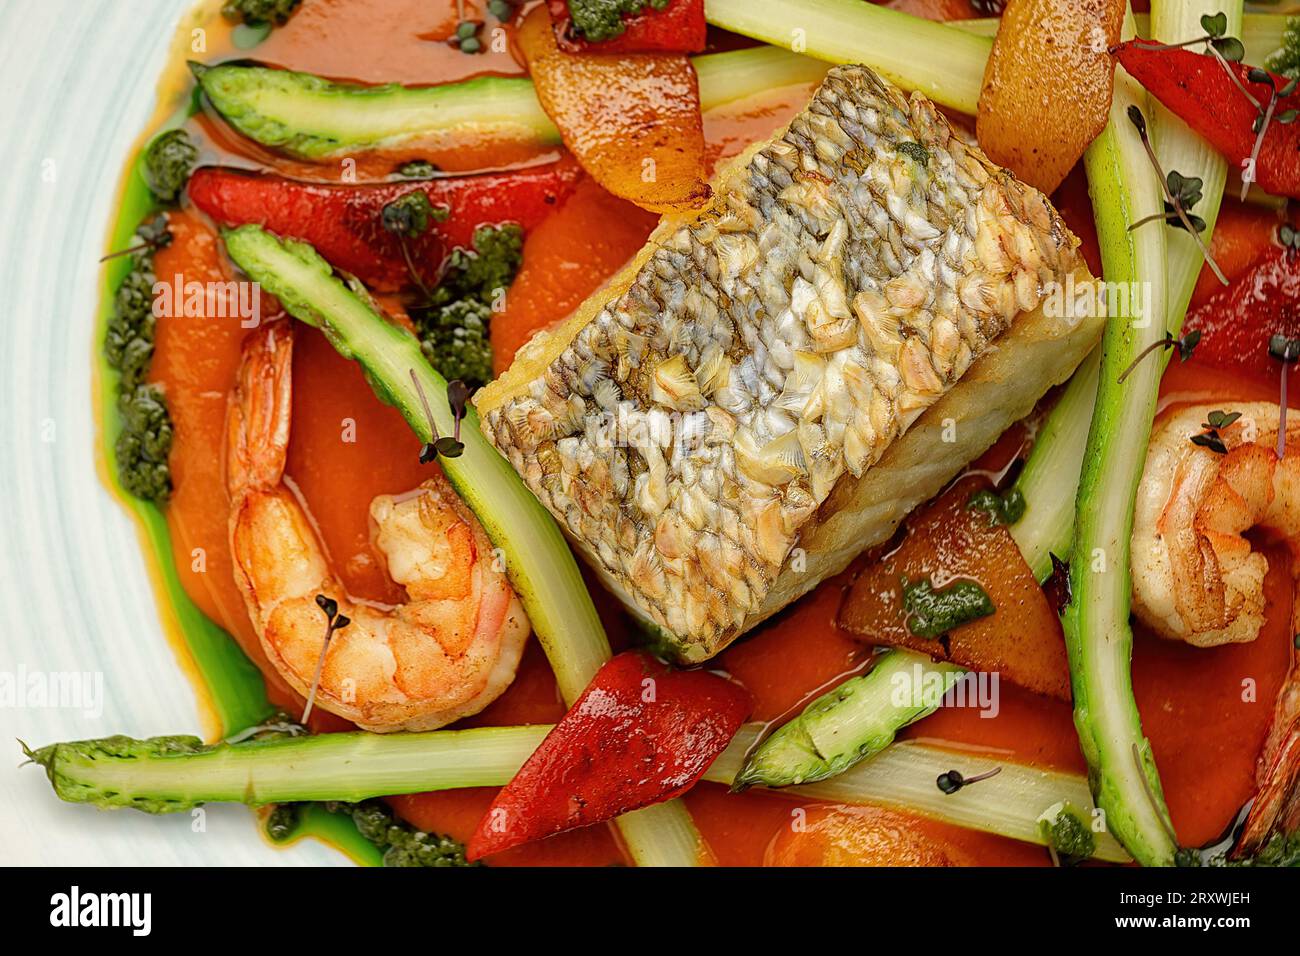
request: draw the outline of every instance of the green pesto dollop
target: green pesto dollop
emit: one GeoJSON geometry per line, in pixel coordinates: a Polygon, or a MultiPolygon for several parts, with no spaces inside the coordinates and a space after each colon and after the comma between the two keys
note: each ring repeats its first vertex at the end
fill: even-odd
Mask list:
{"type": "Polygon", "coordinates": [[[1054,849],[1063,863],[1072,864],[1092,857],[1096,849],[1096,838],[1082,814],[1072,804],[1064,803],[1055,806],[1039,820],[1040,830],[1048,844],[1054,849]]]}
{"type": "Polygon", "coordinates": [[[927,578],[910,583],[905,576],[902,581],[904,608],[907,613],[907,625],[912,634],[926,638],[938,638],[960,625],[994,613],[996,608],[986,592],[977,583],[967,580],[957,581],[942,589],[936,589],[927,578]]]}
{"type": "Polygon", "coordinates": [[[1023,494],[1018,488],[1013,488],[1005,494],[999,494],[994,490],[985,488],[974,491],[968,500],[968,508],[985,512],[988,517],[990,526],[1014,524],[1024,515],[1026,504],[1023,494]]]}
{"type": "Polygon", "coordinates": [[[145,152],[143,175],[150,189],[161,201],[170,203],[175,201],[187,183],[198,157],[198,151],[185,130],[178,128],[163,132],[152,140],[145,152]]]}
{"type": "Polygon", "coordinates": [[[249,25],[273,24],[282,25],[287,21],[299,4],[301,0],[227,0],[222,8],[222,14],[228,20],[249,25]]]}
{"type": "Polygon", "coordinates": [[[599,42],[616,38],[625,32],[624,17],[639,15],[647,6],[656,11],[663,11],[672,0],[567,0],[574,32],[587,41],[599,42]]]}
{"type": "Polygon", "coordinates": [[[389,807],[381,800],[368,800],[355,804],[336,802],[325,803],[326,808],[332,812],[350,815],[360,834],[383,852],[383,866],[388,867],[459,867],[476,865],[466,861],[464,845],[448,837],[426,832],[398,819],[389,807]]]}
{"type": "Polygon", "coordinates": [[[145,381],[153,357],[156,320],[153,310],[154,251],[170,242],[165,216],[160,215],[142,225],[136,236],[130,269],[117,288],[112,313],[107,324],[104,347],[107,364],[118,372],[117,394],[120,429],[113,448],[121,487],[136,497],[157,502],[165,501],[173,490],[168,460],[173,438],[172,424],[161,387],[145,381]]]}
{"type": "Polygon", "coordinates": [[[480,387],[492,378],[493,356],[489,335],[492,311],[514,280],[522,261],[523,234],[519,225],[483,226],[475,231],[473,251],[457,249],[450,256],[442,278],[425,307],[411,311],[424,354],[443,377],[450,381],[459,379],[472,389],[480,387]]]}

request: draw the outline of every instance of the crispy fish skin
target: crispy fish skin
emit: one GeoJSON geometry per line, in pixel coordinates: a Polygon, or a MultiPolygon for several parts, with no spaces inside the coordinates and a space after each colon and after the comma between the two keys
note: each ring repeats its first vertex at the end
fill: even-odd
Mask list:
{"type": "MultiPolygon", "coordinates": [[[[1053,368],[1015,368],[1010,405],[1018,416],[1084,356],[1098,332],[1046,317],[1039,308],[1048,288],[1079,268],[1078,243],[1045,199],[962,141],[928,99],[907,96],[863,66],[836,67],[786,131],[742,156],[719,177],[711,205],[694,216],[665,221],[635,262],[558,330],[527,345],[504,376],[476,396],[482,427],[624,603],[658,630],[682,661],[699,662],[892,531],[906,510],[874,508],[858,494],[864,482],[892,498],[923,500],[995,438],[1004,414],[985,415],[958,441],[930,446],[937,463],[905,488],[872,469],[919,417],[942,399],[1020,314],[1037,312],[1033,338],[1070,343],[1053,368]],[[820,538],[812,568],[800,540],[820,538]],[[860,516],[832,529],[838,510],[860,516]]],[[[909,458],[926,457],[913,441],[909,458]]]]}

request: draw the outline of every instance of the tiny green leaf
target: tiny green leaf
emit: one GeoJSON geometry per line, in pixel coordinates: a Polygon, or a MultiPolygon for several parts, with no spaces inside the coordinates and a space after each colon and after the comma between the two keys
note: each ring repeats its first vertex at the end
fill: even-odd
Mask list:
{"type": "Polygon", "coordinates": [[[438,455],[447,458],[455,458],[460,456],[464,450],[464,444],[448,435],[435,440],[433,446],[438,455]]]}
{"type": "Polygon", "coordinates": [[[1130,121],[1145,139],[1147,131],[1145,118],[1137,105],[1130,105],[1127,109],[1127,115],[1130,121]]]}
{"type": "Polygon", "coordinates": [[[1270,337],[1268,345],[1268,352],[1272,358],[1285,362],[1293,362],[1300,358],[1300,339],[1290,338],[1279,332],[1270,337]]]}
{"type": "Polygon", "coordinates": [[[1230,62],[1241,62],[1245,56],[1245,48],[1241,41],[1234,37],[1219,37],[1211,40],[1211,43],[1223,58],[1230,62]]]}
{"type": "Polygon", "coordinates": [[[1212,429],[1222,429],[1229,426],[1241,417],[1241,412],[1234,412],[1228,413],[1221,410],[1213,410],[1207,414],[1207,423],[1204,427],[1212,429]]]}
{"type": "Polygon", "coordinates": [[[1207,449],[1218,454],[1226,454],[1227,449],[1219,435],[1214,430],[1207,433],[1203,433],[1191,436],[1190,440],[1193,444],[1207,449]]]}
{"type": "Polygon", "coordinates": [[[1194,330],[1189,332],[1177,340],[1177,347],[1180,360],[1184,362],[1191,358],[1196,347],[1199,343],[1202,337],[1202,332],[1199,330],[1194,330]]]}

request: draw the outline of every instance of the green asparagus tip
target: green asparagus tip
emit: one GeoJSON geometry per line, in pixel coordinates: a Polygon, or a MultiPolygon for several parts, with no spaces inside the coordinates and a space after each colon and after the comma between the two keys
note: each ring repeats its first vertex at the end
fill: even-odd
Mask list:
{"type": "Polygon", "coordinates": [[[27,759],[19,766],[25,766],[29,764],[36,764],[48,768],[53,757],[53,745],[42,748],[39,750],[33,751],[25,741],[16,738],[24,755],[27,759]]]}
{"type": "Polygon", "coordinates": [[[762,782],[762,775],[748,763],[736,775],[730,786],[729,793],[741,793],[753,786],[762,782]]]}

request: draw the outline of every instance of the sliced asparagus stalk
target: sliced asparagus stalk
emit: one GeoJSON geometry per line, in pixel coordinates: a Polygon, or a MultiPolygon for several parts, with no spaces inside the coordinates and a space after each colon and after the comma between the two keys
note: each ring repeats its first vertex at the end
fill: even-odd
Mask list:
{"type": "Polygon", "coordinates": [[[1094,350],[1076,371],[1039,429],[1025,464],[1013,487],[1021,496],[1026,506],[1019,519],[1008,528],[1034,576],[1042,584],[1052,573],[1052,554],[1063,560],[1069,556],[1073,534],[1075,499],[1096,397],[1101,352],[1099,348],[1094,350]]]}
{"type": "MultiPolygon", "coordinates": [[[[1131,684],[1131,655],[1129,550],[1135,497],[1145,458],[1161,369],[1159,362],[1139,363],[1121,383],[1120,377],[1142,350],[1164,338],[1168,298],[1165,278],[1166,228],[1156,222],[1132,230],[1134,222],[1163,213],[1164,194],[1132,115],[1150,115],[1145,90],[1118,68],[1110,120],[1085,157],[1107,283],[1131,294],[1113,297],[1102,345],[1099,386],[1078,492],[1070,572],[1071,600],[1062,616],[1072,679],[1075,720],[1098,804],[1106,813],[1108,828],[1142,865],[1171,865],[1176,847],[1150,745],[1143,735],[1131,684]]],[[[1131,13],[1126,19],[1126,36],[1134,35],[1131,13]]]]}
{"type": "Polygon", "coordinates": [[[152,813],[180,812],[211,801],[259,805],[284,802],[321,801],[358,802],[372,797],[446,789],[504,785],[539,744],[551,727],[542,725],[404,734],[345,733],[293,736],[205,746],[196,736],[170,736],[139,740],[122,736],[50,745],[27,753],[28,758],[44,768],[59,799],[110,808],[130,808],[152,813]]]}
{"type": "MultiPolygon", "coordinates": [[[[1104,818],[1094,812],[1087,781],[1082,776],[913,741],[898,742],[835,777],[823,781],[782,790],[783,795],[800,798],[891,807],[960,826],[1040,845],[1047,843],[1038,818],[1060,800],[1070,803],[1087,813],[1096,833],[1095,858],[1120,863],[1131,858],[1104,827],[1104,818]],[[954,770],[967,779],[987,772],[998,767],[998,774],[949,794],[939,788],[937,777],[954,770]]],[[[705,775],[707,780],[722,782],[733,778],[740,769],[747,749],[758,741],[762,727],[748,724],[705,775]]]]}
{"type": "MultiPolygon", "coordinates": [[[[1165,172],[1176,170],[1186,177],[1196,177],[1202,180],[1202,199],[1191,211],[1205,220],[1205,230],[1199,234],[1200,242],[1184,229],[1168,228],[1166,232],[1169,292],[1167,325],[1171,334],[1178,336],[1204,261],[1201,243],[1208,247],[1219,212],[1227,178],[1228,164],[1221,154],[1196,134],[1178,117],[1153,98],[1151,102],[1151,137],[1153,146],[1165,172]]],[[[1173,44],[1205,34],[1200,21],[1201,15],[1221,13],[1227,16],[1227,35],[1238,36],[1242,28],[1242,0],[1153,0],[1150,21],[1152,39],[1173,44]]],[[[1162,367],[1170,357],[1166,353],[1162,367]]]]}
{"type": "Polygon", "coordinates": [[[802,713],[779,728],[754,749],[733,781],[733,789],[742,790],[754,785],[781,787],[826,780],[891,745],[898,730],[934,712],[942,697],[965,671],[955,665],[933,662],[928,656],[904,650],[889,650],[878,655],[869,673],[848,679],[809,704],[802,713]]]}
{"type": "MultiPolygon", "coordinates": [[[[332,801],[352,802],[395,794],[506,784],[551,728],[550,724],[405,734],[346,733],[289,737],[204,746],[197,738],[180,736],[135,740],[123,737],[51,745],[26,754],[44,769],[60,799],[112,809],[129,808],[154,813],[184,811],[207,802],[232,802],[256,805],[273,802],[332,801]]],[[[1040,844],[1045,840],[1037,820],[1047,809],[1064,800],[1090,813],[1092,805],[1083,777],[909,741],[895,745],[830,780],[781,791],[789,797],[891,806],[970,828],[1040,844]],[[1000,766],[997,776],[947,795],[935,784],[938,776],[954,769],[969,777],[1000,766]]],[[[748,724],[709,769],[704,778],[715,783],[730,784],[761,735],[762,725],[748,724]]],[[[1128,858],[1110,836],[1099,832],[1095,856],[1119,862],[1128,858]]],[[[644,859],[672,864],[676,858],[655,853],[653,845],[644,859]]],[[[620,818],[626,820],[647,813],[643,810],[620,818]]]]}
{"type": "MultiPolygon", "coordinates": [[[[379,398],[397,407],[423,442],[458,431],[464,446],[459,456],[440,458],[443,471],[504,556],[507,573],[545,650],[566,703],[573,704],[612,652],[572,553],[552,518],[482,435],[472,405],[458,430],[450,407],[446,382],[427,362],[414,335],[382,318],[360,287],[349,288],[333,274],[331,267],[307,244],[281,240],[257,226],[245,226],[225,233],[226,251],[240,268],[278,298],[290,315],[322,330],[339,353],[360,363],[379,398]]],[[[646,815],[627,817],[622,832],[633,859],[685,866],[698,862],[701,842],[681,803],[671,802],[646,815]]]]}
{"type": "MultiPolygon", "coordinates": [[[[529,78],[483,77],[430,87],[350,86],[308,74],[233,63],[210,67],[195,64],[191,67],[211,106],[242,134],[266,146],[303,159],[322,161],[367,149],[390,148],[476,133],[558,145],[560,134],[541,107],[529,78]]],[[[698,76],[702,109],[707,110],[777,87],[819,81],[827,69],[826,63],[771,46],[698,56],[692,60],[698,76]]]]}
{"type": "Polygon", "coordinates": [[[952,29],[946,25],[857,0],[705,0],[705,15],[710,24],[781,47],[834,63],[863,63],[905,89],[918,90],[936,103],[970,114],[976,113],[985,64],[992,46],[990,38],[952,29]]]}

